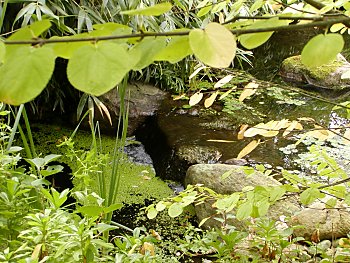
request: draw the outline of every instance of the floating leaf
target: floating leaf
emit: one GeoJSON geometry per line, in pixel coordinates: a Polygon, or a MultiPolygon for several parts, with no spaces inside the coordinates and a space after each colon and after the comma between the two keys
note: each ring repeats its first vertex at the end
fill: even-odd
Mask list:
{"type": "Polygon", "coordinates": [[[158,53],[157,53],[155,57],[155,61],[168,61],[171,63],[176,63],[180,61],[187,56],[193,53],[192,52],[192,51],[189,44],[189,37],[187,36],[181,36],[179,37],[175,37],[169,42],[167,46],[158,53]]]}
{"type": "Polygon", "coordinates": [[[301,54],[301,59],[302,63],[308,67],[316,67],[331,62],[336,59],[337,54],[342,51],[344,45],[344,41],[342,35],[333,33],[331,34],[320,34],[312,38],[305,46],[301,54]]]}
{"type": "Polygon", "coordinates": [[[218,94],[218,91],[214,92],[213,95],[212,93],[210,97],[205,100],[204,104],[205,108],[209,108],[215,101],[216,98],[218,94]]]}
{"type": "Polygon", "coordinates": [[[67,72],[68,78],[74,87],[82,91],[92,95],[99,96],[107,92],[117,85],[131,69],[135,65],[139,58],[134,57],[129,55],[127,51],[119,45],[111,42],[103,42],[93,45],[84,46],[75,51],[68,63],[67,72]]]}
{"type": "Polygon", "coordinates": [[[214,88],[219,88],[231,81],[231,80],[233,77],[233,75],[228,75],[218,81],[214,86],[214,88]]]}
{"type": "Polygon", "coordinates": [[[241,159],[245,156],[252,152],[259,144],[260,143],[260,139],[258,140],[254,140],[252,141],[246,146],[241,150],[237,157],[237,159],[241,159]]]}
{"type": "Polygon", "coordinates": [[[250,125],[244,124],[242,126],[241,124],[240,130],[237,135],[237,139],[240,140],[242,140],[244,138],[244,134],[247,129],[249,126],[250,125]]]}
{"type": "Polygon", "coordinates": [[[297,126],[301,124],[296,121],[292,121],[288,127],[284,132],[282,135],[284,137],[286,136],[295,129],[297,128],[298,129],[301,130],[302,128],[301,126],[301,129],[300,128],[300,126],[299,127],[297,126]]]}
{"type": "Polygon", "coordinates": [[[202,66],[198,68],[189,76],[189,79],[191,79],[195,76],[202,70],[208,68],[206,66],[202,66]]]}
{"type": "Polygon", "coordinates": [[[232,87],[231,89],[220,95],[219,100],[221,100],[228,96],[233,90],[237,88],[237,86],[232,87]]]}
{"type": "Polygon", "coordinates": [[[244,88],[239,98],[239,102],[240,100],[241,102],[247,98],[248,97],[254,94],[255,93],[257,88],[258,88],[259,84],[258,84],[254,82],[251,82],[247,84],[244,88]]]}
{"type": "Polygon", "coordinates": [[[199,92],[198,92],[194,94],[190,97],[189,104],[191,106],[193,106],[199,103],[203,97],[203,93],[199,92]]]}
{"type": "Polygon", "coordinates": [[[13,105],[17,105],[28,102],[38,96],[46,86],[50,79],[54,69],[56,56],[51,48],[43,47],[20,46],[13,49],[11,53],[6,53],[5,62],[0,68],[0,101],[13,105]]]}
{"type": "Polygon", "coordinates": [[[120,14],[125,15],[137,15],[154,16],[158,16],[163,14],[171,10],[172,6],[169,2],[162,2],[164,3],[156,4],[154,5],[149,7],[138,9],[123,11],[120,12],[120,14]]]}
{"type": "Polygon", "coordinates": [[[190,45],[193,52],[199,60],[208,65],[217,68],[221,68],[228,67],[231,63],[235,56],[236,50],[236,41],[234,35],[225,27],[217,23],[209,23],[204,30],[198,29],[191,30],[189,37],[190,45]]]}

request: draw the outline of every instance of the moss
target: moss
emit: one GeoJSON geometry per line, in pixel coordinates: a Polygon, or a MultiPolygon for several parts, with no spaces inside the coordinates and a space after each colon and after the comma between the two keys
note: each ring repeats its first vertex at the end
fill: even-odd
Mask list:
{"type": "MultiPolygon", "coordinates": [[[[123,202],[128,204],[143,203],[145,199],[160,199],[172,195],[173,193],[166,183],[156,177],[152,167],[145,165],[136,164],[131,162],[125,157],[120,165],[120,171],[121,177],[119,193],[117,199],[118,202],[123,202]]],[[[59,154],[63,156],[58,160],[66,163],[72,168],[73,172],[76,170],[76,166],[66,155],[66,150],[62,147],[56,147],[66,138],[70,137],[72,130],[62,127],[48,125],[34,124],[32,128],[34,140],[36,147],[36,151],[43,156],[50,154],[59,154]]],[[[75,150],[88,151],[92,142],[90,132],[79,130],[74,138],[74,142],[75,150]]],[[[115,138],[107,136],[103,136],[101,140],[102,152],[105,153],[111,153],[113,150],[115,142],[115,138]]],[[[106,181],[108,182],[111,172],[111,167],[107,167],[106,172],[106,181]]],[[[96,183],[93,190],[97,191],[98,186],[96,183]]],[[[97,178],[90,178],[93,180],[97,180],[97,178]]]]}

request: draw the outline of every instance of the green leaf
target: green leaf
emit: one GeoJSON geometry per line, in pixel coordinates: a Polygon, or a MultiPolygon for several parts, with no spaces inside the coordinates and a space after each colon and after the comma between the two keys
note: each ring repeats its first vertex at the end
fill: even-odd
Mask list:
{"type": "Polygon", "coordinates": [[[165,206],[164,202],[161,201],[157,203],[156,206],[156,210],[159,212],[165,209],[166,208],[166,204],[165,206]]]}
{"type": "Polygon", "coordinates": [[[5,51],[5,45],[2,40],[1,42],[0,40],[0,66],[4,61],[6,49],[5,51]]]}
{"type": "Polygon", "coordinates": [[[50,154],[44,157],[44,161],[45,165],[51,162],[56,160],[62,156],[60,155],[54,154],[50,154]]]}
{"type": "MultiPolygon", "coordinates": [[[[248,49],[253,49],[261,45],[267,41],[272,35],[273,31],[269,32],[253,33],[245,34],[239,37],[239,40],[243,47],[247,48],[248,49]]],[[[259,21],[245,28],[246,29],[251,29],[266,28],[280,26],[288,25],[289,24],[288,20],[280,20],[277,18],[271,18],[271,19],[259,21]]]]}
{"type": "Polygon", "coordinates": [[[189,37],[190,46],[193,52],[199,60],[208,65],[217,68],[221,68],[228,67],[231,63],[235,56],[236,50],[236,43],[234,35],[225,27],[217,23],[209,23],[204,30],[199,29],[195,29],[190,32],[189,37]]]}
{"type": "Polygon", "coordinates": [[[149,219],[153,219],[157,216],[158,212],[154,206],[152,206],[148,209],[147,214],[147,218],[149,219]]]}
{"type": "MultiPolygon", "coordinates": [[[[81,41],[82,42],[68,42],[56,43],[52,45],[53,49],[58,57],[61,57],[66,59],[70,59],[70,58],[76,50],[83,46],[91,45],[89,44],[91,43],[81,41]]],[[[62,37],[54,36],[50,39],[54,40],[55,39],[62,39],[67,40],[81,38],[82,38],[90,36],[86,33],[82,34],[79,34],[67,37],[62,37]]]]}
{"type": "Polygon", "coordinates": [[[248,201],[239,206],[237,212],[236,217],[238,220],[242,220],[248,218],[250,216],[253,211],[253,206],[252,202],[248,202],[248,201]]]}
{"type": "Polygon", "coordinates": [[[336,59],[337,54],[342,51],[344,45],[344,41],[342,35],[338,34],[319,34],[311,39],[305,46],[301,54],[301,59],[302,63],[308,67],[316,67],[330,62],[336,59]]]}
{"type": "Polygon", "coordinates": [[[163,14],[171,10],[172,6],[169,2],[163,2],[165,3],[156,4],[152,6],[144,8],[131,10],[124,11],[120,12],[120,14],[125,15],[137,15],[154,16],[158,16],[163,14]]]}
{"type": "Polygon", "coordinates": [[[155,57],[156,62],[157,61],[168,61],[171,63],[176,63],[180,61],[187,56],[193,53],[192,52],[192,51],[189,44],[189,37],[187,36],[182,36],[180,37],[175,37],[169,42],[167,46],[160,51],[155,57]]]}
{"type": "Polygon", "coordinates": [[[307,189],[300,194],[300,200],[302,204],[307,205],[311,203],[317,199],[319,198],[323,198],[324,196],[324,194],[320,192],[320,190],[316,188],[312,187],[311,187],[307,189]]]}
{"type": "Polygon", "coordinates": [[[103,209],[104,213],[108,214],[109,213],[119,209],[123,207],[124,206],[120,203],[116,203],[111,205],[107,207],[106,207],[103,209]]]}
{"type": "Polygon", "coordinates": [[[50,79],[54,69],[55,63],[55,56],[53,50],[47,47],[43,47],[37,48],[29,46],[21,46],[13,49],[12,52],[6,54],[5,58],[5,62],[0,68],[0,101],[4,102],[8,104],[17,105],[28,102],[38,96],[45,87],[50,79]]]}
{"type": "Polygon", "coordinates": [[[183,206],[179,203],[174,203],[169,207],[168,212],[169,216],[173,218],[174,218],[180,215],[183,211],[183,206]]]}
{"type": "Polygon", "coordinates": [[[206,6],[200,9],[198,13],[197,14],[198,17],[200,17],[205,15],[210,12],[210,11],[212,8],[211,4],[210,6],[206,6]]]}
{"type": "Polygon", "coordinates": [[[140,57],[138,62],[137,64],[133,66],[133,70],[140,70],[148,66],[153,63],[158,52],[159,53],[164,47],[165,49],[166,42],[166,38],[162,37],[157,37],[159,38],[146,38],[132,48],[130,51],[131,56],[136,56],[140,57]]]}
{"type": "Polygon", "coordinates": [[[285,194],[286,190],[283,186],[281,187],[272,187],[272,189],[269,189],[269,201],[272,203],[276,202],[278,200],[285,194]]]}
{"type": "Polygon", "coordinates": [[[15,40],[29,40],[39,36],[51,27],[51,22],[48,20],[42,20],[34,23],[19,30],[13,34],[7,39],[8,41],[15,40]]]}
{"type": "Polygon", "coordinates": [[[60,165],[51,165],[53,166],[49,166],[45,169],[47,170],[42,170],[41,173],[44,177],[52,175],[58,173],[62,171],[64,167],[60,165]]]}
{"type": "Polygon", "coordinates": [[[98,216],[102,213],[104,208],[100,206],[82,206],[84,207],[79,207],[77,210],[77,212],[81,213],[87,216],[94,217],[94,216],[98,216]]]}
{"type": "Polygon", "coordinates": [[[99,96],[107,92],[117,85],[131,69],[137,61],[138,58],[129,55],[127,51],[117,44],[106,42],[93,45],[84,46],[75,51],[68,63],[67,72],[68,78],[72,85],[77,89],[92,95],[99,96]]]}

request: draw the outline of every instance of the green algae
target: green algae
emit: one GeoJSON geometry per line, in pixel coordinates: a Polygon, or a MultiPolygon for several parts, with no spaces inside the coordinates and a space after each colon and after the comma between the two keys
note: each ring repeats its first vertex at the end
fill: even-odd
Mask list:
{"type": "MultiPolygon", "coordinates": [[[[173,192],[164,181],[155,176],[155,172],[151,166],[132,163],[125,155],[122,160],[119,166],[121,176],[120,179],[120,185],[117,197],[117,202],[129,204],[143,204],[145,199],[154,199],[159,200],[173,194],[173,192]]],[[[73,173],[77,171],[78,167],[76,163],[67,154],[67,149],[64,147],[58,147],[64,140],[70,137],[73,131],[68,128],[50,125],[34,124],[32,126],[33,137],[36,147],[36,151],[43,156],[50,154],[59,154],[63,156],[58,160],[69,165],[73,171],[73,173]]],[[[74,148],[78,155],[83,154],[90,149],[92,142],[91,133],[87,131],[79,130],[76,134],[73,140],[74,144],[74,148]]],[[[107,136],[103,136],[99,142],[101,150],[105,155],[113,152],[115,142],[115,138],[107,136]]],[[[111,165],[106,167],[103,172],[107,183],[111,175],[111,165]]],[[[97,182],[97,173],[89,178],[89,182],[97,182]]],[[[92,183],[92,190],[97,192],[98,188],[98,183],[92,183]]],[[[77,185],[77,181],[73,179],[73,183],[77,185]]],[[[110,187],[107,184],[107,189],[110,187]]]]}

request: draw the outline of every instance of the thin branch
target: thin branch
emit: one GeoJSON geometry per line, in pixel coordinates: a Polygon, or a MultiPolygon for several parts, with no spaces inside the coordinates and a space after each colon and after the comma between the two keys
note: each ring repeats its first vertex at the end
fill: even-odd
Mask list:
{"type": "Polygon", "coordinates": [[[273,18],[279,18],[279,20],[306,20],[317,21],[321,21],[325,19],[324,16],[315,16],[311,17],[301,16],[292,16],[294,15],[288,16],[283,15],[281,16],[236,16],[233,18],[229,20],[224,22],[223,24],[227,24],[233,22],[234,22],[240,19],[248,19],[265,20],[273,18]]]}
{"type": "MultiPolygon", "coordinates": [[[[4,43],[8,45],[18,45],[22,44],[41,45],[56,43],[83,42],[95,42],[109,40],[124,39],[135,38],[156,37],[161,37],[184,36],[189,35],[190,30],[186,31],[176,32],[165,32],[161,33],[153,32],[144,32],[132,34],[118,35],[114,35],[95,37],[71,38],[47,39],[40,39],[13,41],[9,40],[5,40],[4,43]]],[[[314,27],[323,27],[332,25],[338,23],[343,23],[347,22],[350,23],[350,18],[345,16],[335,19],[331,19],[324,21],[320,21],[312,22],[305,24],[301,24],[282,26],[264,28],[260,28],[242,29],[231,30],[232,34],[239,36],[240,35],[254,33],[258,33],[275,31],[275,32],[291,30],[297,30],[314,27]]]]}

